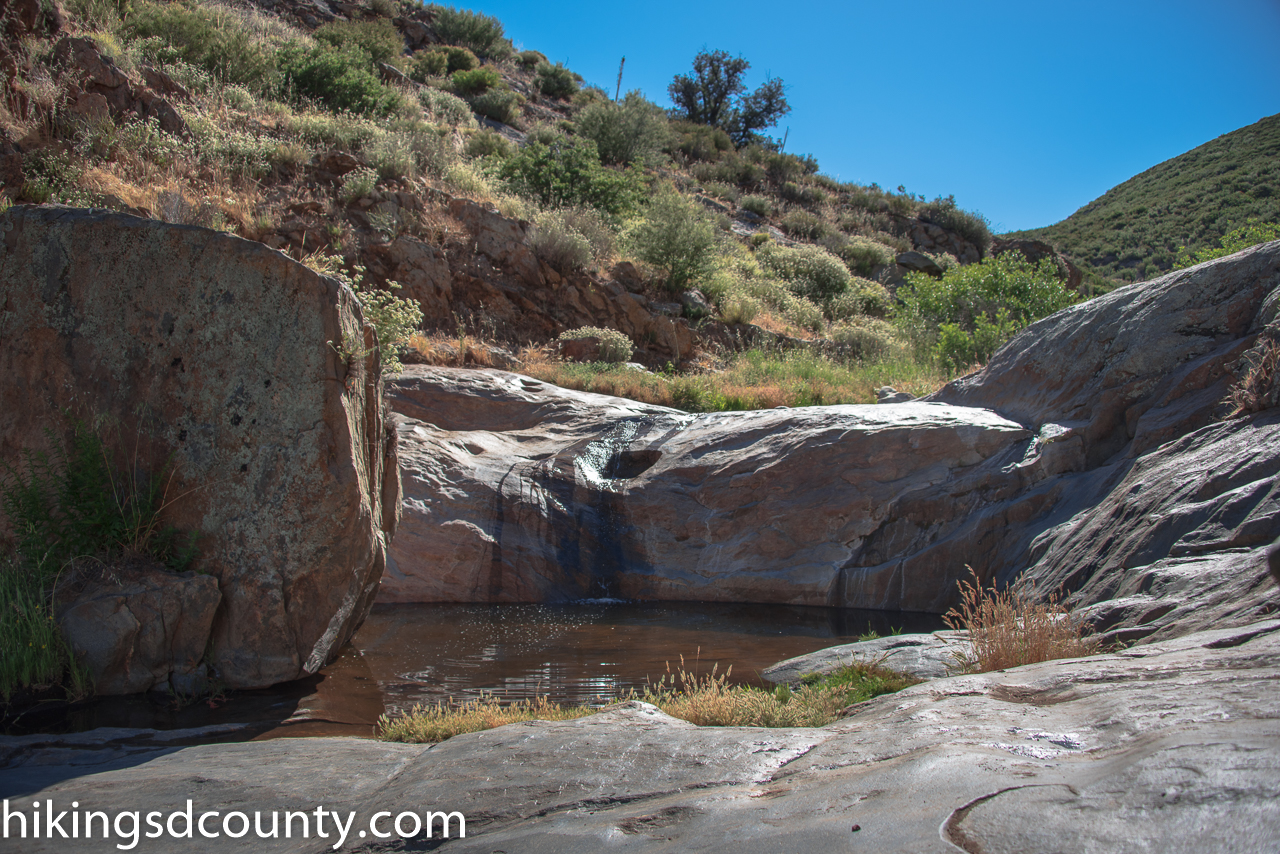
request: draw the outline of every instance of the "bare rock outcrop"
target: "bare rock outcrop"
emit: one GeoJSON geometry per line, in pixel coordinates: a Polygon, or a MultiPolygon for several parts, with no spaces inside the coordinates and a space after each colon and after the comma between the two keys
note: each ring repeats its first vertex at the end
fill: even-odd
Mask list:
{"type": "MultiPolygon", "coordinates": [[[[1002,469],[1020,462],[1032,440],[1027,430],[988,411],[923,403],[811,408],[697,415],[564,389],[507,373],[414,366],[388,384],[393,409],[398,412],[406,512],[379,595],[383,601],[544,601],[600,595],[676,600],[747,601],[823,605],[844,594],[842,568],[886,536],[916,551],[964,523],[965,512],[986,490],[1017,476],[1002,469]],[[893,517],[891,510],[928,516],[928,522],[909,528],[893,517]]],[[[940,563],[863,579],[856,594],[883,607],[932,610],[949,606],[954,572],[962,563],[940,563]]]]}
{"type": "Polygon", "coordinates": [[[69,430],[63,411],[85,421],[112,420],[130,440],[128,465],[156,473],[170,460],[173,473],[165,522],[202,533],[197,568],[215,578],[222,597],[212,626],[209,662],[228,686],[264,686],[317,671],[358,628],[373,600],[399,503],[394,439],[385,427],[374,334],[349,290],[264,246],[206,229],[173,226],[120,214],[46,207],[14,207],[0,217],[0,421],[0,457],[14,461],[22,448],[47,448],[46,429],[69,430]]]}

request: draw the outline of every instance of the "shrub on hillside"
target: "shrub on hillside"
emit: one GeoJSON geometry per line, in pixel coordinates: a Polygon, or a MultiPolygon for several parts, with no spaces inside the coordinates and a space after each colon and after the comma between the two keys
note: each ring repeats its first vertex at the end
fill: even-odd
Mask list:
{"type": "Polygon", "coordinates": [[[481,94],[499,85],[501,78],[497,71],[488,67],[481,67],[470,70],[456,71],[450,75],[450,86],[456,94],[465,98],[481,94]]]}
{"type": "Polygon", "coordinates": [[[471,108],[476,114],[504,124],[510,125],[516,121],[520,113],[521,98],[516,92],[505,89],[491,89],[468,99],[471,108]]]}
{"type": "Polygon", "coordinates": [[[588,208],[568,208],[559,210],[546,211],[536,214],[530,236],[530,245],[538,256],[559,270],[582,269],[609,256],[613,249],[613,232],[597,212],[588,208]]]}
{"type": "Polygon", "coordinates": [[[177,58],[217,76],[223,82],[244,85],[256,92],[273,92],[279,82],[274,53],[283,40],[266,37],[251,16],[228,7],[140,2],[133,6],[125,26],[125,35],[131,39],[157,38],[174,52],[164,57],[165,62],[177,58]]]}
{"type": "Polygon", "coordinates": [[[1280,223],[1254,221],[1230,231],[1220,238],[1217,246],[1204,248],[1192,254],[1185,246],[1180,247],[1173,269],[1180,269],[1232,254],[1258,244],[1280,239],[1280,223]]]}
{"type": "Polygon", "coordinates": [[[886,318],[892,309],[892,296],[882,284],[859,277],[851,277],[848,289],[830,300],[827,304],[826,314],[830,320],[850,319],[859,316],[886,318]]]}
{"type": "Polygon", "coordinates": [[[362,21],[336,21],[323,25],[315,31],[314,38],[335,48],[343,48],[354,45],[366,52],[374,62],[398,64],[405,50],[404,39],[390,20],[381,17],[370,20],[362,21]]]}
{"type": "Polygon", "coordinates": [[[846,357],[864,360],[871,360],[883,358],[896,350],[901,350],[902,346],[894,326],[885,320],[862,316],[840,321],[832,326],[828,336],[846,357]]]}
{"type": "Polygon", "coordinates": [[[432,15],[434,30],[445,44],[461,46],[467,48],[482,58],[497,60],[505,59],[515,52],[509,39],[505,37],[503,24],[497,18],[467,10],[431,4],[427,8],[432,15]]]}
{"type": "Polygon", "coordinates": [[[539,65],[548,63],[549,61],[545,54],[535,50],[524,50],[517,54],[517,61],[526,69],[536,69],[539,65]]]}
{"type": "Polygon", "coordinates": [[[803,209],[795,209],[787,213],[780,222],[781,229],[790,236],[811,241],[817,241],[831,232],[830,225],[820,217],[803,209]]]}
{"type": "Polygon", "coordinates": [[[470,105],[465,101],[449,93],[427,87],[418,91],[418,100],[423,109],[433,121],[453,126],[473,126],[475,122],[470,105]]]}
{"type": "Polygon", "coordinates": [[[577,76],[560,62],[555,64],[545,63],[537,66],[534,83],[539,92],[548,97],[559,99],[565,99],[570,98],[578,91],[579,83],[577,76]]]}
{"type": "Polygon", "coordinates": [[[739,205],[742,209],[750,212],[764,218],[770,217],[773,212],[773,206],[771,201],[767,196],[757,195],[746,195],[741,198],[739,205]]]}
{"type": "Polygon", "coordinates": [[[358,167],[345,175],[339,187],[338,197],[345,204],[349,204],[371,193],[375,188],[379,177],[376,171],[367,167],[358,167]]]}
{"type": "Polygon", "coordinates": [[[280,67],[284,75],[286,89],[296,97],[314,99],[333,111],[345,111],[363,115],[386,116],[402,106],[403,99],[399,92],[383,85],[371,69],[371,57],[360,48],[352,46],[337,49],[324,45],[307,50],[294,45],[282,49],[279,54],[280,67]]]}
{"type": "Polygon", "coordinates": [[[548,145],[534,140],[503,163],[497,174],[512,191],[536,200],[541,207],[551,209],[578,205],[591,207],[613,217],[624,216],[638,207],[643,189],[642,177],[635,171],[620,172],[609,169],[600,164],[593,141],[561,136],[548,145]]]}
{"type": "Polygon", "coordinates": [[[483,128],[468,137],[464,150],[466,155],[473,158],[482,157],[495,157],[500,159],[510,156],[514,150],[512,143],[500,134],[490,128],[483,128]]]}
{"type": "Polygon", "coordinates": [[[1037,265],[1030,264],[1018,252],[1010,252],[975,264],[950,267],[939,280],[922,273],[908,273],[905,285],[899,287],[896,295],[901,304],[897,314],[900,325],[924,347],[936,340],[939,356],[957,368],[986,361],[1003,342],[1030,323],[1074,303],[1079,296],[1063,286],[1053,261],[1045,258],[1037,265]]]}
{"type": "Polygon", "coordinates": [[[449,72],[447,57],[443,51],[418,51],[410,61],[408,75],[413,80],[419,83],[426,83],[429,79],[444,76],[449,72]]]}
{"type": "Polygon", "coordinates": [[[772,243],[764,243],[757,251],[757,258],[764,269],[785,282],[793,292],[817,302],[828,300],[844,292],[848,287],[851,278],[848,270],[840,260],[819,246],[808,245],[785,247],[772,243]]]}
{"type": "Polygon", "coordinates": [[[647,100],[638,92],[629,92],[621,102],[605,101],[596,102],[583,109],[577,116],[576,131],[580,136],[595,141],[601,162],[617,165],[627,165],[632,163],[649,164],[655,161],[669,136],[668,123],[663,110],[647,100]]]}
{"type": "Polygon", "coordinates": [[[671,153],[683,155],[687,160],[714,162],[723,155],[734,150],[732,141],[726,132],[720,129],[681,121],[677,121],[670,124],[673,133],[671,153]]]}
{"type": "Polygon", "coordinates": [[[582,327],[559,334],[558,340],[566,341],[590,338],[595,338],[599,340],[599,355],[601,362],[620,363],[629,361],[634,351],[634,345],[628,337],[617,330],[594,327],[582,327]]]}
{"type": "Polygon", "coordinates": [[[832,235],[822,243],[831,252],[841,258],[853,274],[867,278],[874,274],[876,270],[894,262],[895,258],[894,250],[888,246],[871,239],[859,236],[844,238],[840,235],[832,235]]]}
{"type": "Polygon", "coordinates": [[[980,253],[985,255],[990,246],[992,237],[987,220],[978,213],[965,211],[957,207],[954,196],[940,197],[920,208],[917,215],[921,220],[935,224],[956,234],[978,248],[980,253]]]}
{"type": "Polygon", "coordinates": [[[702,206],[668,187],[651,201],[643,219],[631,232],[629,240],[637,258],[664,270],[666,274],[665,285],[670,291],[680,291],[710,274],[714,267],[715,227],[702,206]]]}

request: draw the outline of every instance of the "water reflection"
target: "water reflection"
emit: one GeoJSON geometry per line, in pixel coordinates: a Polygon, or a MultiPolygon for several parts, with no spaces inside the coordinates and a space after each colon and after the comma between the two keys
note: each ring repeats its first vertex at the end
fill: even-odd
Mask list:
{"type": "Polygon", "coordinates": [[[183,705],[166,696],[103,698],[72,709],[52,709],[5,722],[7,733],[80,731],[100,727],[173,729],[235,724],[242,727],[229,734],[201,736],[198,740],[320,735],[371,735],[379,715],[418,704],[493,695],[507,702],[548,694],[554,702],[601,704],[633,688],[639,691],[684,661],[687,670],[705,673],[717,664],[721,673],[732,665],[732,683],[762,685],[758,672],[777,661],[855,639],[869,630],[885,635],[895,628],[917,633],[943,628],[938,616],[847,609],[707,603],[633,603],[599,600],[563,605],[377,605],[349,647],[317,676],[259,691],[233,692],[223,702],[202,700],[183,705]]]}

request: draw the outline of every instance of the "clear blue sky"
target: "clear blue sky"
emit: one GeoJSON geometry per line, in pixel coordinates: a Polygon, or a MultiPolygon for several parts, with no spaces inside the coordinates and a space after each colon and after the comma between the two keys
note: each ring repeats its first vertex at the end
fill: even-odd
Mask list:
{"type": "Polygon", "coordinates": [[[1145,169],[1233,130],[1280,111],[1280,0],[1113,0],[1064,3],[913,0],[909,2],[760,2],[756,0],[624,3],[510,0],[455,3],[499,18],[518,47],[541,51],[612,93],[621,56],[627,56],[622,90],[638,89],[662,106],[671,106],[666,89],[675,74],[689,72],[693,57],[704,47],[741,55],[753,64],[746,81],[752,89],[769,74],[784,79],[792,110],[775,131],[790,130],[786,151],[817,156],[824,174],[933,196],[954,194],[960,206],[986,215],[997,232],[1043,226],[1059,221],[1108,189],[1145,169]]]}

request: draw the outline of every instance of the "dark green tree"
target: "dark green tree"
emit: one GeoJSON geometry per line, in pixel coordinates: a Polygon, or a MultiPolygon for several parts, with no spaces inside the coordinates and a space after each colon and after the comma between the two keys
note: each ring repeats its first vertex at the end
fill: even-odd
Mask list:
{"type": "Polygon", "coordinates": [[[722,50],[700,52],[693,61],[693,75],[677,75],[668,88],[677,115],[692,122],[719,128],[727,132],[737,145],[741,146],[758,139],[758,132],[775,125],[780,118],[791,111],[785,97],[785,88],[781,78],[770,78],[749,95],[743,78],[751,63],[740,56],[734,58],[722,50]]]}

